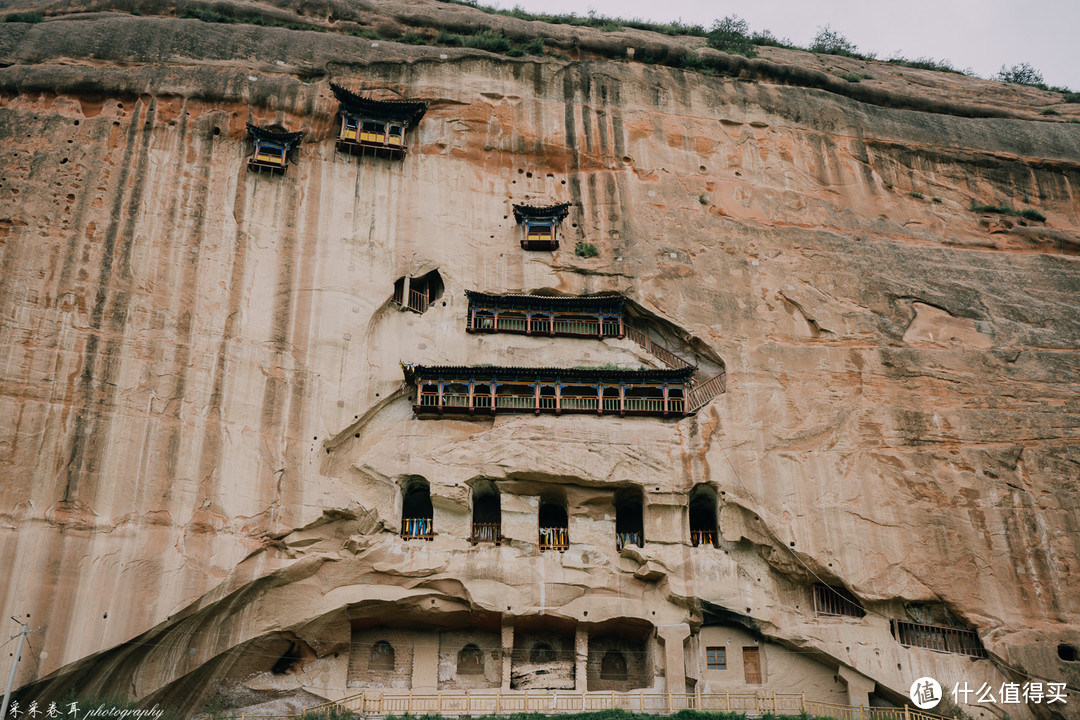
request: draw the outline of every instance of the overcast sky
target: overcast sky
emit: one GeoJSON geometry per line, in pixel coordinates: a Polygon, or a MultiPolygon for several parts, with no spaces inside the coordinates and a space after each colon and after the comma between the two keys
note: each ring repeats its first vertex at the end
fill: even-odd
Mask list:
{"type": "Polygon", "coordinates": [[[720,17],[733,13],[745,19],[753,30],[769,29],[779,38],[788,37],[798,45],[808,45],[819,27],[828,24],[866,52],[875,52],[884,59],[897,52],[909,58],[929,56],[948,59],[957,69],[969,69],[986,78],[996,73],[1003,64],[1011,66],[1025,61],[1041,71],[1047,84],[1068,86],[1080,92],[1080,0],[845,0],[749,0],[739,3],[719,0],[479,0],[483,3],[507,9],[519,5],[531,12],[586,14],[590,8],[603,15],[661,21],[680,20],[707,26],[720,17]]]}

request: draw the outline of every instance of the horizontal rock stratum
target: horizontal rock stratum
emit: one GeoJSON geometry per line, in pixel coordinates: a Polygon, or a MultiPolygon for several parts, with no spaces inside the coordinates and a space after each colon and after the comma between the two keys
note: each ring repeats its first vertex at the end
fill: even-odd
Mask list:
{"type": "Polygon", "coordinates": [[[1067,683],[1068,704],[970,704],[973,717],[1079,717],[1080,661],[1080,124],[1080,107],[1048,92],[951,74],[768,47],[753,61],[695,47],[702,39],[550,25],[437,2],[192,3],[24,0],[10,11],[44,11],[44,23],[0,22],[0,611],[41,627],[17,669],[21,699],[121,696],[187,713],[275,701],[301,704],[371,692],[602,690],[798,693],[837,704],[903,704],[916,677],[933,676],[943,684],[1067,683]],[[342,152],[340,107],[330,83],[378,100],[416,100],[427,106],[398,153],[342,152]],[[492,295],[619,296],[625,318],[562,326],[533,316],[471,314],[466,290],[492,295]],[[438,29],[547,38],[547,53],[518,56],[385,40],[407,31],[431,38],[438,29]],[[250,171],[248,124],[304,133],[283,174],[250,171]],[[564,204],[556,250],[525,249],[514,208],[564,204]],[[695,384],[722,375],[698,407],[676,405],[675,360],[694,365],[695,384]],[[401,366],[458,369],[426,389],[406,382],[401,366]],[[718,73],[689,72],[658,61],[698,52],[718,73]],[[490,413],[500,391],[538,412],[490,413]],[[212,24],[190,16],[211,10],[246,22],[212,24]],[[1026,216],[974,211],[980,205],[1034,210],[1026,216]],[[437,413],[452,396],[473,412],[437,413]]]}

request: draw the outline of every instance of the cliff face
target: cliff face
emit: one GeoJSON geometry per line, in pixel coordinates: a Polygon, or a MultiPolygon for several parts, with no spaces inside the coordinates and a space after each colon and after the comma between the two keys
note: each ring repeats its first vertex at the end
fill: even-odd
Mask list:
{"type": "MultiPolygon", "coordinates": [[[[507,645],[505,628],[541,615],[573,632],[645,627],[646,685],[682,689],[684,678],[706,680],[694,656],[697,631],[716,617],[870,679],[881,697],[903,696],[914,677],[1002,682],[1031,676],[1080,686],[1080,669],[1059,646],[1080,646],[1080,354],[1080,126],[1037,117],[1049,93],[869,63],[881,93],[859,99],[817,87],[782,84],[776,67],[809,68],[818,58],[779,49],[739,80],[590,55],[509,59],[474,50],[420,47],[343,35],[105,12],[108,7],[70,5],[73,13],[33,25],[0,23],[0,266],[0,566],[2,610],[43,628],[17,677],[34,692],[121,692],[194,710],[226,682],[265,676],[333,698],[350,693],[349,649],[369,627],[476,629],[507,645]],[[466,420],[416,420],[398,363],[662,367],[631,341],[466,335],[464,290],[624,294],[678,354],[727,372],[727,391],[686,419],[528,415],[466,420]],[[430,102],[403,161],[337,153],[337,109],[328,80],[377,96],[430,102]],[[889,634],[890,618],[975,629],[993,659],[979,662],[900,646],[889,634]],[[286,176],[248,172],[245,121],[306,132],[286,176]],[[523,252],[510,204],[571,202],[558,252],[523,252]],[[418,476],[431,484],[436,540],[404,543],[398,536],[404,482],[418,476]],[[469,544],[472,487],[484,479],[499,486],[505,541],[499,548],[469,544]],[[704,483],[717,492],[721,548],[689,547],[687,493],[704,483]],[[614,493],[640,487],[645,499],[645,548],[616,551],[614,493]],[[536,505],[552,492],[566,502],[572,546],[565,554],[537,551],[536,505]],[[847,586],[870,612],[863,620],[822,622],[808,607],[814,582],[847,586]],[[392,301],[395,279],[437,270],[446,289],[425,314],[402,312],[392,301]],[[972,203],[1038,208],[1046,221],[972,212],[972,203]],[[917,109],[937,93],[970,110],[979,118],[917,109]],[[289,652],[298,656],[285,676],[268,671],[289,652]],[[576,257],[577,240],[595,244],[599,258],[576,257]]],[[[452,19],[471,9],[424,4],[367,8],[397,22],[405,11],[452,19]]]]}

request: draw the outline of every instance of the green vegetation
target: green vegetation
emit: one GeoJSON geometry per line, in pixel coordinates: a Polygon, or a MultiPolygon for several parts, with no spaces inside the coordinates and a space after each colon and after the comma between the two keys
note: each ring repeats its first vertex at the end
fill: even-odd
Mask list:
{"type": "Polygon", "coordinates": [[[1042,115],[1048,115],[1059,116],[1062,114],[1054,108],[1046,108],[1041,110],[1039,114],[1042,115]]]}
{"type": "Polygon", "coordinates": [[[1080,93],[1071,91],[1063,92],[1063,96],[1064,102],[1069,103],[1080,103],[1080,93]]]}
{"type": "Polygon", "coordinates": [[[4,16],[3,22],[12,22],[35,23],[43,22],[44,17],[41,13],[35,12],[24,12],[22,13],[15,13],[4,16]]]}
{"type": "Polygon", "coordinates": [[[943,202],[942,198],[938,197],[932,197],[932,202],[936,204],[940,204],[943,202]]]}
{"type": "Polygon", "coordinates": [[[886,60],[887,63],[919,69],[960,74],[967,74],[962,71],[954,67],[951,62],[945,59],[937,60],[931,57],[922,57],[914,59],[909,59],[900,55],[896,55],[886,60]]]}
{"type": "Polygon", "coordinates": [[[979,204],[973,202],[970,208],[972,212],[981,213],[992,213],[1023,217],[1030,220],[1045,222],[1046,218],[1044,214],[1034,208],[1018,209],[1007,206],[1000,206],[985,204],[979,204]]]}
{"type": "Polygon", "coordinates": [[[706,37],[709,46],[724,52],[743,55],[747,57],[755,57],[757,53],[750,34],[748,23],[734,14],[715,22],[706,37]]]}
{"type": "Polygon", "coordinates": [[[911,197],[917,199],[924,199],[924,194],[919,191],[912,191],[907,194],[911,197]]]}
{"type": "Polygon", "coordinates": [[[812,52],[818,53],[856,57],[863,60],[874,57],[860,54],[856,45],[837,31],[831,29],[828,24],[823,27],[819,27],[817,33],[808,49],[812,52]]]}
{"type": "Polygon", "coordinates": [[[580,257],[587,258],[597,257],[600,253],[593,244],[580,241],[575,245],[575,254],[580,257]]]}
{"type": "Polygon", "coordinates": [[[998,72],[992,79],[1011,84],[1019,84],[1035,86],[1043,85],[1043,77],[1041,73],[1028,63],[1024,62],[1008,68],[1003,64],[998,72]]]}
{"type": "Polygon", "coordinates": [[[510,40],[499,31],[483,30],[475,34],[468,36],[464,42],[467,47],[498,53],[507,53],[513,46],[510,40]]]}
{"type": "Polygon", "coordinates": [[[856,83],[864,79],[873,79],[872,75],[864,73],[842,73],[837,76],[849,82],[856,83]]]}
{"type": "Polygon", "coordinates": [[[201,8],[193,8],[189,7],[182,12],[180,17],[214,23],[241,23],[298,30],[325,32],[326,28],[314,25],[282,21],[267,18],[257,14],[248,14],[240,16],[229,13],[223,13],[201,8]]]}

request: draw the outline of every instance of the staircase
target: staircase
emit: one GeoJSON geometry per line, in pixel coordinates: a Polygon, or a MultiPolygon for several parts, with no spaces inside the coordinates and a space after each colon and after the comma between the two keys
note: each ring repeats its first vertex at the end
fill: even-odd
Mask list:
{"type": "Polygon", "coordinates": [[[694,413],[718,395],[726,391],[726,370],[722,370],[715,376],[702,380],[694,365],[678,356],[666,348],[653,341],[647,332],[626,323],[625,328],[625,335],[659,360],[668,367],[674,369],[695,368],[695,374],[691,381],[692,385],[687,397],[688,413],[694,413]]]}

